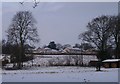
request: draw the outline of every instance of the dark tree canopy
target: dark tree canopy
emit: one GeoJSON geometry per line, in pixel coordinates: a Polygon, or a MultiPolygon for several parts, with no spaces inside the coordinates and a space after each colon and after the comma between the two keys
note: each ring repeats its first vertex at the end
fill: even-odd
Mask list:
{"type": "Polygon", "coordinates": [[[48,46],[48,48],[55,49],[56,49],[56,45],[54,41],[51,41],[48,46]]]}

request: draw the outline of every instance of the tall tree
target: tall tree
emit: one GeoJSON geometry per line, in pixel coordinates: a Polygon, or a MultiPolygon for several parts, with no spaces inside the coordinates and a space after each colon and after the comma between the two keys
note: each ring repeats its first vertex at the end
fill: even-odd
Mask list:
{"type": "Polygon", "coordinates": [[[113,42],[114,41],[113,43],[115,44],[115,56],[116,58],[120,58],[120,16],[111,16],[110,26],[112,30],[113,40],[114,38],[113,42]]]}
{"type": "Polygon", "coordinates": [[[108,16],[101,16],[96,18],[95,18],[90,22],[89,22],[87,26],[88,30],[85,32],[79,35],[79,38],[94,45],[96,48],[97,46],[98,52],[99,50],[97,57],[99,58],[97,59],[103,60],[109,58],[108,55],[109,57],[108,53],[109,54],[107,51],[108,47],[109,46],[108,41],[111,36],[111,32],[110,34],[111,31],[109,23],[110,19],[110,17],[108,16]]]}
{"type": "Polygon", "coordinates": [[[2,54],[2,41],[0,39],[0,54],[2,54]]]}
{"type": "Polygon", "coordinates": [[[16,49],[19,49],[18,60],[18,68],[19,68],[23,67],[21,66],[22,64],[21,65],[22,61],[22,57],[23,59],[25,55],[24,45],[28,43],[29,44],[33,44],[31,43],[37,42],[39,41],[37,31],[36,25],[35,27],[36,22],[32,15],[32,13],[28,11],[19,11],[19,13],[18,11],[14,17],[13,16],[12,22],[7,32],[8,40],[9,43],[15,44],[19,47],[16,49]]]}

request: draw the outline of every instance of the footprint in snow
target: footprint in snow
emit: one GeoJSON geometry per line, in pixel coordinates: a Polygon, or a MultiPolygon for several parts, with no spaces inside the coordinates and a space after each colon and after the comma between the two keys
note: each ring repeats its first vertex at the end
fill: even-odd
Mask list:
{"type": "Polygon", "coordinates": [[[21,78],[24,79],[24,77],[21,78]]]}

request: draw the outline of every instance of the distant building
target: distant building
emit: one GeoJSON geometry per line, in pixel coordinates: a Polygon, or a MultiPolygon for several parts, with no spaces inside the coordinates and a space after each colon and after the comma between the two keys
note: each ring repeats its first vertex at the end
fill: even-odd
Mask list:
{"type": "Polygon", "coordinates": [[[53,53],[59,53],[59,51],[57,50],[52,49],[48,48],[39,48],[35,50],[34,49],[34,53],[44,53],[48,54],[53,53]]]}
{"type": "Polygon", "coordinates": [[[63,51],[63,53],[81,53],[81,50],[78,48],[72,48],[68,47],[70,48],[65,48],[63,51]]]}
{"type": "MultiPolygon", "coordinates": [[[[98,59],[96,55],[83,55],[83,64],[86,65],[90,65],[91,63],[91,61],[98,61],[98,59]]],[[[93,66],[93,65],[92,64],[92,66],[93,66]]]]}
{"type": "Polygon", "coordinates": [[[62,55],[42,55],[42,56],[48,57],[48,56],[53,57],[55,56],[55,57],[65,57],[65,56],[67,57],[68,56],[69,58],[75,58],[76,59],[76,57],[78,57],[80,62],[81,62],[81,64],[83,64],[83,65],[89,65],[90,61],[93,61],[94,60],[96,61],[98,60],[96,55],[93,55],[91,54],[92,53],[92,50],[88,50],[86,52],[83,52],[81,51],[81,49],[78,48],[71,48],[71,47],[67,47],[67,48],[65,48],[65,49],[60,51],[59,50],[50,49],[50,48],[39,48],[35,51],[36,53],[43,53],[43,54],[62,54],[62,55]],[[82,55],[80,54],[82,52],[82,53],[87,53],[87,54],[90,53],[90,55],[82,55]],[[80,54],[80,55],[74,55],[74,54],[80,54]],[[72,54],[72,55],[69,55],[69,54],[72,54]],[[68,54],[67,56],[66,54],[68,54]],[[65,54],[65,55],[64,55],[65,54]]]}
{"type": "Polygon", "coordinates": [[[102,60],[103,66],[103,67],[108,68],[120,68],[120,59],[108,59],[103,61],[102,60]]]}

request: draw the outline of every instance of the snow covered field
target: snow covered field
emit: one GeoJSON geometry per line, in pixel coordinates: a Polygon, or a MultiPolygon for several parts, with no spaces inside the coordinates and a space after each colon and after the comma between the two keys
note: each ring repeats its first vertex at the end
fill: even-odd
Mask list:
{"type": "Polygon", "coordinates": [[[60,66],[56,67],[33,67],[28,70],[10,70],[12,71],[8,70],[10,71],[3,70],[2,73],[2,81],[5,82],[118,82],[118,68],[114,68],[108,69],[102,68],[101,70],[103,71],[99,72],[95,71],[95,68],[85,67],[78,67],[68,66],[70,67],[66,66],[60,66]]]}

